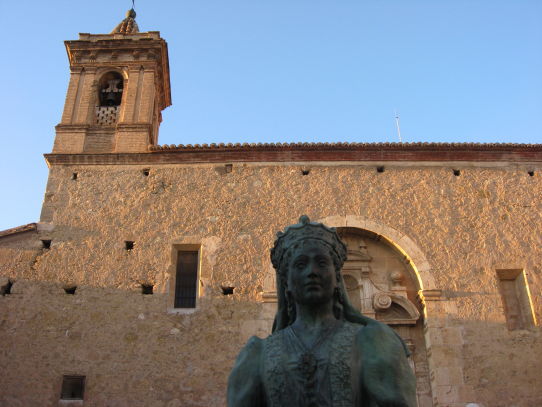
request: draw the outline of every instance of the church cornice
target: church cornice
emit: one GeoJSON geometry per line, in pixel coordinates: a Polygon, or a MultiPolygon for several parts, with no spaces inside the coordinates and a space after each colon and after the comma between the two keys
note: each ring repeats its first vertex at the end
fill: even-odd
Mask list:
{"type": "Polygon", "coordinates": [[[172,164],[238,162],[419,162],[453,162],[538,163],[542,162],[542,144],[521,144],[499,143],[490,144],[472,143],[276,143],[260,143],[246,144],[216,144],[161,146],[149,146],[149,151],[141,153],[81,154],[44,154],[48,165],[150,164],[172,164]]]}

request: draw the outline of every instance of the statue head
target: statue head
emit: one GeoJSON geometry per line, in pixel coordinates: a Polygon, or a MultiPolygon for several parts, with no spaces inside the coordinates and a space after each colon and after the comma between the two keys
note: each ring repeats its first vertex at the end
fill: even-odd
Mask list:
{"type": "Polygon", "coordinates": [[[271,250],[271,259],[273,266],[277,271],[277,275],[281,278],[287,278],[289,263],[293,254],[297,250],[309,241],[315,244],[320,244],[324,250],[328,251],[334,262],[338,277],[343,264],[346,259],[346,246],[342,241],[334,228],[330,228],[320,223],[311,222],[308,216],[304,215],[300,217],[298,224],[287,226],[284,232],[278,232],[274,246],[271,250]]]}
{"type": "Polygon", "coordinates": [[[278,232],[274,246],[271,250],[271,260],[276,273],[278,308],[273,327],[273,331],[282,329],[295,322],[295,302],[304,302],[333,301],[333,312],[336,318],[364,324],[367,322],[367,317],[362,316],[349,302],[342,277],[341,270],[346,258],[347,248],[340,238],[336,230],[319,223],[311,222],[307,215],[302,215],[298,224],[290,225],[282,232],[278,232]],[[301,255],[302,260],[308,256],[319,256],[320,261],[329,265],[322,264],[324,270],[333,269],[321,279],[321,287],[307,287],[302,284],[296,286],[295,279],[297,260],[301,255]]]}

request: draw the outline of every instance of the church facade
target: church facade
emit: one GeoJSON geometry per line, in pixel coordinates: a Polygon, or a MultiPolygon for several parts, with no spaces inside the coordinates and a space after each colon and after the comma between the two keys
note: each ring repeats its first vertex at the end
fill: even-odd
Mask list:
{"type": "Polygon", "coordinates": [[[541,370],[542,259],[542,145],[417,143],[379,144],[347,143],[158,145],[161,111],[171,104],[167,45],[158,32],[139,32],[132,9],[111,34],[80,34],[79,39],[66,42],[71,74],[64,109],[51,153],[45,155],[50,173],[39,222],[0,232],[0,406],[137,406],[141,407],[225,406],[226,380],[237,354],[250,335],[269,336],[276,306],[275,277],[269,254],[277,232],[303,215],[337,228],[348,247],[348,259],[342,271],[351,302],[363,313],[391,325],[404,339],[411,352],[410,363],[417,377],[418,406],[460,407],[542,406],[541,370]]]}

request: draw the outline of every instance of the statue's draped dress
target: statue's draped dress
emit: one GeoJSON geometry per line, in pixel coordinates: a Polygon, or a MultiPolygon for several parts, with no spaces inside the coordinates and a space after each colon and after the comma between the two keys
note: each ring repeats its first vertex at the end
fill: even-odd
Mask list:
{"type": "Polygon", "coordinates": [[[338,321],[329,333],[323,333],[322,341],[311,349],[307,348],[291,326],[277,332],[263,341],[263,351],[262,376],[268,407],[300,406],[307,407],[351,407],[360,395],[354,393],[358,387],[352,384],[358,382],[356,373],[358,360],[352,357],[356,334],[362,326],[342,321],[338,321]]]}
{"type": "Polygon", "coordinates": [[[392,329],[376,321],[363,325],[338,319],[332,330],[322,333],[321,339],[309,349],[300,339],[293,328],[289,326],[264,339],[252,337],[241,351],[233,368],[228,385],[228,407],[381,407],[385,406],[404,407],[416,407],[415,378],[407,360],[403,343],[392,329]]]}

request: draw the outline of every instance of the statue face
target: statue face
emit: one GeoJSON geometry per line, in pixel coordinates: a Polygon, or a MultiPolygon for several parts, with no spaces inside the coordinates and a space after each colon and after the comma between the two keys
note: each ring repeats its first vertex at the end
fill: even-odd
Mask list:
{"type": "Polygon", "coordinates": [[[329,253],[329,249],[322,244],[314,241],[306,241],[300,247],[296,249],[291,258],[288,269],[288,289],[292,294],[296,303],[303,304],[321,304],[329,301],[333,301],[334,290],[337,285],[334,262],[329,253]]]}

